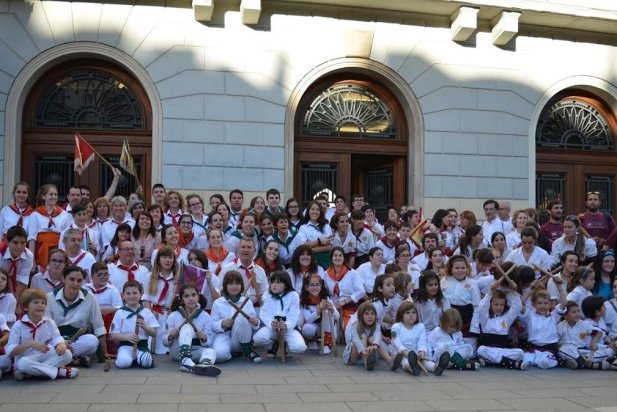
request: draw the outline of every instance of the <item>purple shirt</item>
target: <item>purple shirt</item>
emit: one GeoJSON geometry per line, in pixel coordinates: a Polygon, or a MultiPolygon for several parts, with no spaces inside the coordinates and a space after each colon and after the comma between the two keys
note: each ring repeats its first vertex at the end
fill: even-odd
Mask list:
{"type": "Polygon", "coordinates": [[[609,235],[615,228],[615,223],[611,217],[602,213],[593,213],[587,212],[579,216],[581,222],[581,226],[588,232],[591,237],[598,237],[602,239],[606,239],[609,235]]]}

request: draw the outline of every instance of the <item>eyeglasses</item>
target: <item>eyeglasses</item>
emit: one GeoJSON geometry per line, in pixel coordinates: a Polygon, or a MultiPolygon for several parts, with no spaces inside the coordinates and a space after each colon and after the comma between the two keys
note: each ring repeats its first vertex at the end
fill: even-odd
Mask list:
{"type": "Polygon", "coordinates": [[[319,287],[322,285],[318,283],[309,283],[308,286],[311,287],[319,287]]]}
{"type": "Polygon", "coordinates": [[[65,262],[64,260],[54,259],[50,259],[50,261],[49,262],[53,264],[64,264],[65,262]]]}
{"type": "Polygon", "coordinates": [[[586,193],[586,196],[593,195],[601,196],[601,192],[597,191],[590,191],[586,193]]]}
{"type": "Polygon", "coordinates": [[[403,253],[398,256],[400,257],[410,257],[411,255],[407,253],[403,253]]]}

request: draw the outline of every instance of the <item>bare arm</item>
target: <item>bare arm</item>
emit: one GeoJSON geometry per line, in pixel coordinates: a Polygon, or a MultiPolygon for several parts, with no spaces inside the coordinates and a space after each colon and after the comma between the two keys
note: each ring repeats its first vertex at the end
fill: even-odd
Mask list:
{"type": "Polygon", "coordinates": [[[116,191],[119,181],[119,180],[122,175],[120,170],[116,168],[113,168],[112,171],[114,175],[114,177],[105,195],[103,196],[108,199],[107,200],[111,201],[116,191]]]}

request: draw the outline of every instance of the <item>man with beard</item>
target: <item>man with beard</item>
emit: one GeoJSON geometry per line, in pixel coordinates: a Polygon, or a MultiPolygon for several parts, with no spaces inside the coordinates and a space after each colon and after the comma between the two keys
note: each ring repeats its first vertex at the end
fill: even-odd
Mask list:
{"type": "Polygon", "coordinates": [[[547,204],[546,209],[547,215],[548,213],[549,220],[540,227],[540,234],[544,235],[549,241],[549,250],[546,251],[550,253],[550,247],[555,240],[563,235],[563,221],[562,223],[563,207],[561,201],[557,200],[552,200],[547,204]]]}
{"type": "Polygon", "coordinates": [[[601,204],[600,197],[600,192],[594,191],[586,193],[586,200],[585,204],[587,211],[579,215],[579,218],[581,222],[581,227],[585,229],[596,243],[598,249],[601,249],[609,235],[616,227],[614,220],[611,216],[599,210],[601,204]]]}

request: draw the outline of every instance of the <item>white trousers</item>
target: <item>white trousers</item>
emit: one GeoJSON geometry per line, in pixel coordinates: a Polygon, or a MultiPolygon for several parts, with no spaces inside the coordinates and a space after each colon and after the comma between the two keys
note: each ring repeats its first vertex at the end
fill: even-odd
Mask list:
{"type": "Polygon", "coordinates": [[[232,352],[239,352],[241,349],[240,343],[250,343],[253,331],[250,324],[247,319],[242,316],[238,316],[234,322],[231,330],[226,332],[216,334],[213,343],[213,349],[215,350],[217,362],[224,362],[230,360],[232,356],[232,352]]]}
{"type": "MultiPolygon", "coordinates": [[[[587,359],[592,350],[588,349],[580,349],[573,345],[567,344],[560,346],[558,353],[559,357],[565,360],[568,359],[572,359],[576,360],[580,356],[586,357],[587,359]]],[[[596,363],[604,361],[615,356],[615,352],[612,348],[608,347],[603,347],[593,352],[593,357],[592,362],[596,363]]]]}
{"type": "Polygon", "coordinates": [[[167,318],[169,314],[165,313],[163,314],[157,314],[158,316],[159,327],[157,329],[155,342],[155,346],[156,347],[152,348],[155,354],[165,354],[168,352],[168,348],[163,344],[163,336],[165,332],[167,318]]]}
{"type": "MultiPolygon", "coordinates": [[[[133,363],[133,355],[132,357],[133,347],[131,346],[119,346],[115,363],[116,367],[121,369],[130,368],[133,363]]],[[[147,351],[142,351],[138,349],[136,353],[136,358],[137,364],[143,368],[148,368],[152,367],[153,363],[152,354],[147,351]]]]}
{"type": "MultiPolygon", "coordinates": [[[[284,339],[289,352],[295,354],[304,353],[307,349],[307,347],[303,337],[296,329],[288,329],[284,331],[285,337],[284,339]]],[[[274,342],[277,341],[278,337],[277,331],[268,326],[264,326],[255,333],[253,340],[256,346],[261,347],[271,347],[274,342]]]]}
{"type": "Polygon", "coordinates": [[[546,369],[553,368],[558,366],[558,362],[556,356],[552,352],[536,350],[532,352],[525,352],[523,360],[530,366],[534,365],[541,369],[546,369]]]}
{"type": "Polygon", "coordinates": [[[58,368],[66,365],[72,361],[73,355],[69,349],[62,355],[57,354],[54,348],[48,347],[48,351],[45,353],[40,352],[34,355],[22,356],[14,362],[15,369],[31,376],[46,376],[54,380],[57,376],[58,368]]]}
{"type": "Polygon", "coordinates": [[[177,361],[181,360],[179,352],[180,346],[185,345],[191,346],[191,359],[198,364],[205,360],[209,360],[210,364],[214,364],[216,359],[216,353],[214,349],[197,345],[192,345],[192,340],[197,337],[193,329],[189,324],[184,324],[180,330],[178,338],[173,340],[173,341],[169,348],[170,353],[173,359],[177,361]]]}
{"type": "Polygon", "coordinates": [[[478,355],[483,358],[493,363],[500,363],[503,357],[509,358],[516,361],[521,361],[524,357],[524,350],[517,348],[503,348],[484,346],[483,345],[478,348],[478,355]]]}
{"type": "Polygon", "coordinates": [[[97,337],[92,334],[86,334],[81,336],[74,342],[70,344],[70,348],[72,352],[75,357],[89,356],[95,353],[98,347],[99,341],[97,337]]]}
{"type": "Polygon", "coordinates": [[[456,351],[463,359],[467,360],[471,358],[473,354],[473,347],[469,344],[454,345],[449,343],[440,343],[433,347],[433,354],[432,359],[434,362],[438,362],[440,357],[443,353],[448,352],[452,356],[456,351]]]}

